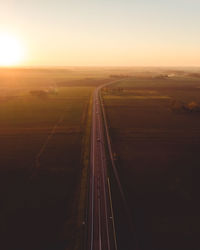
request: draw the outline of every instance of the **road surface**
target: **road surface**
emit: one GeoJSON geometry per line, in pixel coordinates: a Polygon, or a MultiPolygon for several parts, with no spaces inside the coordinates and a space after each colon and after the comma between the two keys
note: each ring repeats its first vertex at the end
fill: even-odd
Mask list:
{"type": "Polygon", "coordinates": [[[88,225],[88,231],[87,250],[117,250],[117,247],[115,231],[114,219],[112,207],[112,198],[111,196],[109,179],[107,175],[107,165],[105,149],[104,132],[101,104],[99,96],[99,92],[101,88],[106,85],[102,85],[95,90],[93,98],[92,124],[91,139],[90,177],[89,198],[88,225]]]}

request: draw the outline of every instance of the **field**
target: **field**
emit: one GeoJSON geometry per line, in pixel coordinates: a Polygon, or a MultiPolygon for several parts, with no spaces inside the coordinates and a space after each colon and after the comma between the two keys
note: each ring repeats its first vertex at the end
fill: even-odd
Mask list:
{"type": "Polygon", "coordinates": [[[200,209],[198,196],[200,188],[199,179],[200,169],[199,171],[200,160],[199,156],[200,138],[200,111],[199,113],[200,82],[198,78],[183,75],[170,77],[154,76],[136,76],[104,89],[103,94],[113,147],[116,157],[119,175],[130,210],[133,222],[135,227],[140,249],[147,250],[177,250],[200,249],[199,238],[200,209]]]}
{"type": "Polygon", "coordinates": [[[82,249],[84,239],[84,227],[83,222],[86,209],[86,203],[90,141],[92,94],[95,88],[101,84],[124,78],[120,83],[104,89],[103,92],[113,145],[115,150],[119,173],[137,232],[137,236],[142,249],[166,250],[177,249],[195,249],[199,232],[198,226],[200,221],[198,199],[199,183],[198,185],[199,165],[198,151],[200,140],[200,127],[199,98],[200,91],[199,74],[195,73],[197,69],[190,69],[190,74],[180,70],[128,68],[71,68],[46,68],[36,69],[32,68],[18,69],[0,68],[0,195],[1,199],[0,216],[0,231],[1,239],[0,248],[7,250],[46,250],[82,249]],[[174,77],[165,77],[170,73],[174,77]]]}
{"type": "MultiPolygon", "coordinates": [[[[43,249],[74,249],[79,246],[82,229],[81,226],[82,220],[80,208],[85,209],[83,202],[85,193],[80,191],[80,185],[82,176],[85,162],[87,163],[89,145],[84,139],[88,134],[88,113],[91,113],[89,105],[94,87],[106,80],[102,79],[85,78],[84,74],[77,70],[71,78],[67,70],[5,69],[0,69],[0,76],[1,83],[0,92],[0,192],[1,201],[0,218],[1,249],[22,249],[43,249]]],[[[82,188],[87,184],[82,181],[82,188]]]]}

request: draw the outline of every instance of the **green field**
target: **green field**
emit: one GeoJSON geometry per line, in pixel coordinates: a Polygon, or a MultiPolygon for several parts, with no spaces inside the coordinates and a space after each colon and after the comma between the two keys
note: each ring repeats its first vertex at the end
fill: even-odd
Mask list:
{"type": "Polygon", "coordinates": [[[199,249],[200,246],[198,238],[199,234],[200,210],[198,199],[198,194],[200,187],[198,177],[200,173],[199,167],[200,163],[199,155],[200,137],[200,115],[199,111],[189,110],[180,106],[193,102],[199,103],[200,89],[200,83],[198,79],[178,78],[169,79],[143,78],[135,77],[104,89],[103,94],[114,152],[116,152],[117,163],[120,179],[130,208],[133,221],[135,226],[140,248],[146,250],[178,250],[199,249]],[[181,104],[174,108],[174,102],[181,104]]]}
{"type": "Polygon", "coordinates": [[[161,76],[172,71],[167,69],[115,68],[72,68],[14,69],[0,69],[0,195],[1,199],[0,216],[1,225],[0,230],[3,249],[14,250],[18,249],[23,250],[52,250],[81,249],[85,238],[83,222],[85,216],[90,146],[90,141],[92,94],[95,88],[104,83],[127,78],[114,86],[103,90],[107,113],[114,149],[117,154],[120,178],[135,222],[139,239],[142,249],[149,250],[151,245],[154,250],[183,249],[196,243],[198,233],[199,213],[199,207],[197,201],[199,186],[198,181],[200,118],[198,111],[200,87],[198,75],[174,70],[176,77],[168,78],[161,76]],[[188,110],[194,106],[197,110],[188,110]]]}
{"type": "MultiPolygon", "coordinates": [[[[41,79],[40,72],[25,73],[21,71],[19,76],[11,76],[19,73],[18,69],[17,73],[12,71],[8,75],[4,76],[5,80],[0,89],[0,164],[0,193],[1,199],[0,218],[1,222],[0,231],[2,241],[1,245],[6,249],[74,249],[79,243],[77,239],[82,231],[80,227],[82,220],[80,208],[85,209],[80,202],[84,202],[84,192],[80,193],[80,181],[82,177],[82,170],[85,164],[84,153],[88,158],[89,143],[85,149],[85,136],[86,136],[88,113],[91,108],[90,101],[95,85],[101,83],[94,80],[92,86],[92,79],[77,78],[74,82],[66,77],[64,86],[52,84],[51,73],[47,72],[43,79],[44,84],[40,84],[41,79]],[[41,91],[42,95],[33,94],[32,90],[41,91]]],[[[62,77],[61,73],[54,71],[53,77],[62,77]]]]}

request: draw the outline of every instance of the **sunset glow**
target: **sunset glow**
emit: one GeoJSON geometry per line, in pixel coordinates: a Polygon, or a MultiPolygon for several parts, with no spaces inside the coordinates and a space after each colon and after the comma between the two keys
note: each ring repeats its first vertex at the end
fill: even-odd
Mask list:
{"type": "Polygon", "coordinates": [[[11,35],[5,34],[0,34],[0,66],[14,66],[18,65],[22,62],[24,55],[24,49],[22,45],[19,40],[15,37],[11,35]]]}
{"type": "Polygon", "coordinates": [[[170,0],[166,1],[158,0],[133,0],[80,0],[36,1],[2,0],[0,3],[0,33],[5,32],[11,34],[7,37],[0,37],[0,65],[9,66],[15,65],[26,66],[137,66],[200,66],[200,49],[199,45],[200,39],[199,27],[200,19],[200,0],[170,0]],[[23,53],[24,47],[19,41],[21,38],[27,47],[25,58],[23,53]]]}

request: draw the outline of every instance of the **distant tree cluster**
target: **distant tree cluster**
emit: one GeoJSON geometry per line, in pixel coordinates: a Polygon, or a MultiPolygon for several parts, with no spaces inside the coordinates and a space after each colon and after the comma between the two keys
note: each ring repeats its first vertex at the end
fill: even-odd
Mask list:
{"type": "Polygon", "coordinates": [[[43,98],[48,96],[48,92],[44,90],[33,90],[29,92],[31,93],[30,94],[33,96],[35,96],[43,98]]]}
{"type": "Polygon", "coordinates": [[[56,88],[52,88],[52,87],[46,90],[34,90],[30,91],[30,93],[32,96],[36,96],[42,98],[44,98],[48,96],[49,95],[53,95],[58,93],[58,90],[56,88]]]}
{"type": "Polygon", "coordinates": [[[165,79],[169,77],[169,75],[167,74],[159,74],[161,75],[157,75],[156,74],[155,79],[165,79]]]}
{"type": "Polygon", "coordinates": [[[172,111],[181,112],[187,112],[191,113],[200,112],[200,104],[196,102],[193,101],[186,104],[184,103],[178,102],[180,101],[173,100],[171,104],[171,107],[172,111]]]}

